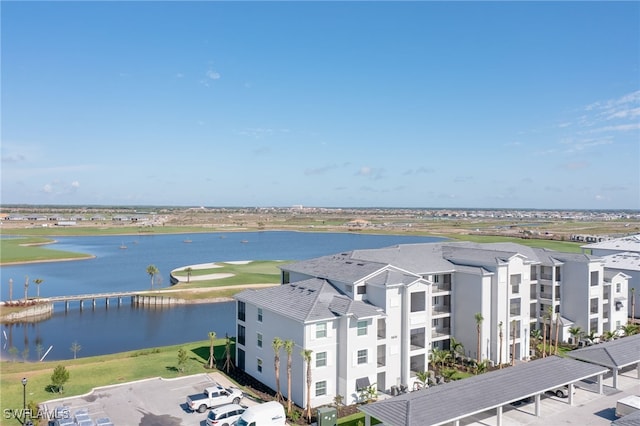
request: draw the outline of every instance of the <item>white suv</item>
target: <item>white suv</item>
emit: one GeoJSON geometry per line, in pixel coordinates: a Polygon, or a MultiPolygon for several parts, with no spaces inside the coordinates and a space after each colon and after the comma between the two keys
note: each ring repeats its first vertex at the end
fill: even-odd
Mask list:
{"type": "Polygon", "coordinates": [[[208,415],[206,421],[206,426],[232,426],[240,417],[246,409],[238,404],[228,404],[212,409],[208,415]]]}

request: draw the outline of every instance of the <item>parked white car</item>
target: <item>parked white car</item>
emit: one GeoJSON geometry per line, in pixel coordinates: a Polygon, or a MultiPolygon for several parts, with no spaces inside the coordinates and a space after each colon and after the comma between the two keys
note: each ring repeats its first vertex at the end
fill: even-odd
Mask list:
{"type": "Polygon", "coordinates": [[[212,409],[208,415],[206,421],[206,426],[232,426],[241,416],[245,412],[245,408],[237,404],[228,404],[212,409]]]}

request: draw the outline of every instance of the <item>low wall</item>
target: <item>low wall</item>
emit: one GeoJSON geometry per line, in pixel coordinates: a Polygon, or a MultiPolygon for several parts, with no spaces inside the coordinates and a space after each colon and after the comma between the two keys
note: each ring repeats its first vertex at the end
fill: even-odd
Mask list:
{"type": "Polygon", "coordinates": [[[165,306],[179,304],[183,304],[184,300],[171,297],[163,296],[156,296],[138,295],[132,296],[132,300],[135,305],[146,306],[165,306]]]}
{"type": "Polygon", "coordinates": [[[51,316],[53,312],[53,303],[39,303],[35,305],[25,307],[19,311],[4,315],[0,318],[0,322],[28,321],[39,321],[47,318],[51,316]]]}

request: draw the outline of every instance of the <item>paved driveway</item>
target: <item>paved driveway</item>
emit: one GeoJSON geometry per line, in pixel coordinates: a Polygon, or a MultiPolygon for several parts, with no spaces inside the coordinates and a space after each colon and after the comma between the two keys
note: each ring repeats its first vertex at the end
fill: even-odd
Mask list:
{"type": "MultiPolygon", "coordinates": [[[[67,407],[72,415],[78,411],[86,410],[94,421],[100,418],[109,417],[115,426],[204,426],[207,413],[194,413],[186,409],[186,396],[197,393],[202,392],[204,388],[217,382],[224,386],[231,384],[226,377],[219,373],[193,375],[174,379],[166,379],[156,378],[97,388],[88,394],[80,396],[59,399],[46,402],[47,408],[51,410],[60,406],[67,407]]],[[[245,397],[241,402],[243,406],[255,405],[255,401],[245,397]]]]}

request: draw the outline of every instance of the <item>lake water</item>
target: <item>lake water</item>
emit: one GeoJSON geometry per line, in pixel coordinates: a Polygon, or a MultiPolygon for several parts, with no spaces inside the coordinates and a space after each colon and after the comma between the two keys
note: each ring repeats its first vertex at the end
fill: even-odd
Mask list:
{"type": "MultiPolygon", "coordinates": [[[[170,270],[188,265],[212,262],[246,260],[301,260],[355,249],[378,248],[399,244],[441,241],[432,237],[354,234],[350,233],[314,233],[279,231],[168,235],[79,237],[56,237],[57,243],[48,247],[61,250],[94,254],[95,258],[86,260],[16,265],[0,267],[1,299],[8,300],[9,278],[13,279],[13,299],[23,297],[25,276],[30,277],[29,296],[36,296],[35,279],[41,278],[40,297],[119,291],[147,290],[150,286],[150,278],[146,271],[147,265],[154,264],[159,269],[161,286],[168,287],[170,270]]],[[[88,356],[191,342],[208,339],[208,332],[215,331],[219,337],[234,335],[234,302],[175,306],[166,308],[144,308],[131,306],[128,302],[119,307],[112,299],[108,308],[99,302],[94,310],[85,301],[84,310],[80,311],[77,303],[71,305],[69,312],[64,312],[64,304],[55,304],[53,317],[34,324],[20,323],[2,326],[0,357],[6,359],[12,346],[16,348],[18,358],[37,359],[40,351],[53,347],[45,360],[56,360],[73,358],[71,347],[75,341],[82,347],[77,356],[88,356]]]]}

